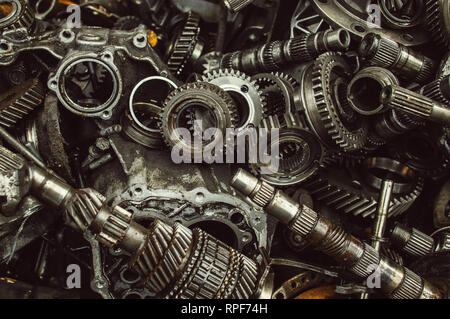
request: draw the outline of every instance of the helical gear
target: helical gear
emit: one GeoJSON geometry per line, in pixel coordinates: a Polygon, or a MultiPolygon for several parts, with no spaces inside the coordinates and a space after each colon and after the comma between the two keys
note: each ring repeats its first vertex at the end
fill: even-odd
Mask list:
{"type": "Polygon", "coordinates": [[[426,15],[425,19],[427,27],[432,37],[434,42],[438,45],[444,48],[449,48],[450,46],[450,1],[448,0],[425,0],[426,11],[426,15]]]}
{"type": "Polygon", "coordinates": [[[360,149],[364,146],[367,138],[368,129],[366,120],[362,118],[352,123],[346,123],[342,120],[337,107],[333,90],[333,85],[335,80],[340,77],[345,77],[349,76],[351,71],[349,66],[342,55],[338,53],[324,53],[317,58],[316,61],[305,70],[303,80],[310,84],[305,89],[303,100],[305,103],[305,113],[314,130],[318,135],[323,143],[332,147],[346,151],[352,151],[360,149]]]}
{"type": "MultiPolygon", "coordinates": [[[[352,177],[347,171],[341,168],[328,168],[320,171],[301,185],[304,189],[308,190],[314,199],[332,208],[349,215],[358,216],[364,218],[373,218],[376,213],[378,202],[378,191],[364,184],[356,185],[352,184],[352,177]]],[[[391,200],[389,212],[389,217],[398,216],[407,210],[421,193],[423,186],[423,180],[419,178],[410,192],[403,194],[393,194],[391,200]]],[[[355,168],[349,169],[354,170],[355,168]]]]}
{"type": "Polygon", "coordinates": [[[43,84],[37,77],[32,79],[28,80],[19,85],[14,87],[0,96],[0,125],[7,127],[12,127],[14,126],[39,106],[42,104],[45,94],[45,89],[43,84]]]}

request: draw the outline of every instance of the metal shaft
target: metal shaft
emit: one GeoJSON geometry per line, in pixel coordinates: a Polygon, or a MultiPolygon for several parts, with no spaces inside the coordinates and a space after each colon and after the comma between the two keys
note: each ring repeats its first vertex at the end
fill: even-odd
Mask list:
{"type": "Polygon", "coordinates": [[[315,249],[333,257],[342,265],[361,278],[366,278],[373,274],[374,267],[379,270],[381,284],[380,288],[383,293],[395,299],[412,299],[421,298],[428,299],[443,298],[442,292],[429,282],[405,267],[382,255],[371,246],[362,242],[330,221],[304,205],[298,204],[281,191],[275,189],[270,185],[260,180],[240,168],[232,178],[231,185],[256,204],[263,207],[268,214],[272,215],[294,232],[310,243],[315,249]]]}
{"type": "Polygon", "coordinates": [[[388,179],[383,181],[378,203],[376,220],[374,226],[373,236],[372,241],[372,246],[376,249],[374,250],[380,251],[381,245],[381,241],[383,240],[386,227],[386,225],[389,209],[390,201],[393,189],[393,181],[388,179]]]}
{"type": "Polygon", "coordinates": [[[392,85],[384,88],[381,94],[381,99],[383,104],[390,108],[400,110],[423,119],[428,120],[442,124],[446,126],[450,126],[450,109],[445,105],[422,95],[400,87],[392,85]]]}
{"type": "Polygon", "coordinates": [[[386,68],[397,74],[401,75],[404,78],[424,84],[430,82],[434,75],[435,63],[429,58],[403,45],[374,33],[368,33],[361,42],[359,50],[360,55],[364,57],[371,65],[375,65],[386,68]]]}
{"type": "Polygon", "coordinates": [[[219,66],[224,69],[236,69],[251,74],[263,72],[275,71],[288,64],[293,64],[312,60],[322,53],[329,51],[345,51],[349,48],[350,42],[350,34],[345,29],[339,29],[335,30],[328,30],[313,34],[301,35],[285,41],[274,41],[269,43],[252,49],[225,54],[222,58],[219,66]]]}

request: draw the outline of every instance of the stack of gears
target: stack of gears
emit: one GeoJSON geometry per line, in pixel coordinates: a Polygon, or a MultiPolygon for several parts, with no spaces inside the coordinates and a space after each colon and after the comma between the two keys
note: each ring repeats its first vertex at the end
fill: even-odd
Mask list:
{"type": "Polygon", "coordinates": [[[57,298],[248,298],[429,299],[450,297],[449,265],[450,247],[450,0],[387,1],[303,0],[299,1],[263,0],[99,0],[67,1],[45,0],[0,0],[0,298],[14,297],[57,298]],[[84,269],[82,290],[66,290],[66,266],[75,264],[84,269]],[[380,274],[381,288],[369,285],[368,279],[376,270],[380,274]]]}

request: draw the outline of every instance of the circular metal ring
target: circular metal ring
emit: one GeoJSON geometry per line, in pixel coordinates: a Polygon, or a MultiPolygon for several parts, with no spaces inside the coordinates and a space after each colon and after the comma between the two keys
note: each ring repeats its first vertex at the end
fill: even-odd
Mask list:
{"type": "Polygon", "coordinates": [[[134,97],[138,89],[145,83],[152,81],[161,81],[167,84],[173,88],[173,89],[177,89],[178,87],[174,82],[169,79],[165,77],[159,76],[152,76],[145,78],[138,82],[131,92],[129,100],[129,112],[132,119],[137,126],[141,129],[145,131],[153,133],[153,130],[149,128],[140,121],[135,114],[133,105],[135,104],[134,99],[134,97]]]}

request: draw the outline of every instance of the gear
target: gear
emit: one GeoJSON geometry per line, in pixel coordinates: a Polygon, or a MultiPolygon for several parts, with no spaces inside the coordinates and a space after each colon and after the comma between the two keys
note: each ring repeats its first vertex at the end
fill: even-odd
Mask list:
{"type": "Polygon", "coordinates": [[[425,19],[426,21],[427,27],[435,43],[444,48],[450,48],[450,0],[425,0],[426,11],[426,15],[425,19]]]}
{"type": "Polygon", "coordinates": [[[180,75],[183,71],[186,64],[192,56],[193,53],[198,42],[198,38],[200,30],[199,25],[200,21],[200,17],[196,14],[192,12],[188,12],[187,16],[183,26],[180,32],[176,36],[171,45],[168,51],[166,59],[169,70],[176,75],[180,75]]]}
{"type": "Polygon", "coordinates": [[[222,140],[223,134],[218,134],[221,136],[215,136],[209,141],[203,141],[201,149],[197,148],[192,141],[185,141],[181,135],[176,129],[184,128],[189,130],[192,135],[198,134],[198,120],[200,120],[202,127],[199,129],[202,131],[208,128],[215,128],[223,132],[230,127],[235,127],[237,114],[236,106],[230,95],[219,87],[213,84],[205,82],[193,82],[181,86],[169,94],[164,104],[164,109],[161,116],[162,127],[164,138],[170,147],[177,146],[193,155],[204,152],[205,149],[211,150],[215,146],[222,142],[225,146],[226,141],[222,140]]]}
{"type": "Polygon", "coordinates": [[[44,86],[38,78],[34,78],[14,87],[0,96],[0,124],[6,127],[12,127],[28,115],[42,103],[44,99],[45,91],[44,86]]]}
{"type": "Polygon", "coordinates": [[[230,69],[223,69],[216,71],[214,71],[203,76],[203,81],[216,85],[228,93],[234,100],[239,114],[237,127],[238,133],[248,127],[258,127],[260,124],[263,117],[263,112],[266,102],[262,91],[254,80],[242,72],[230,69]]]}
{"type": "MultiPolygon", "coordinates": [[[[301,187],[309,191],[312,197],[316,200],[332,208],[344,213],[365,218],[371,218],[375,217],[378,203],[378,191],[365,183],[360,182],[359,178],[353,178],[350,172],[355,171],[355,168],[346,169],[338,168],[328,168],[319,171],[316,175],[301,185],[301,187]]],[[[392,194],[389,212],[389,217],[398,216],[407,210],[421,193],[423,186],[423,180],[419,178],[412,187],[411,191],[404,193],[392,194]]]]}
{"type": "Polygon", "coordinates": [[[305,107],[305,114],[312,127],[324,144],[346,151],[353,151],[362,148],[366,142],[368,130],[368,125],[367,120],[359,117],[355,118],[352,122],[346,120],[339,110],[338,105],[338,89],[335,90],[335,85],[344,85],[350,75],[351,71],[350,67],[347,63],[342,55],[338,53],[324,53],[316,59],[315,63],[310,65],[304,72],[302,82],[304,87],[302,100],[303,99],[305,107]],[[337,79],[343,79],[339,84],[337,79]]]}
{"type": "Polygon", "coordinates": [[[277,143],[279,148],[278,165],[277,169],[270,174],[260,174],[260,168],[267,166],[268,171],[273,169],[266,164],[257,163],[249,165],[254,175],[261,175],[261,178],[268,183],[273,185],[286,186],[295,184],[305,180],[315,173],[322,163],[323,157],[323,148],[313,133],[303,129],[291,127],[293,128],[282,128],[279,132],[279,138],[270,144],[277,143]]]}

